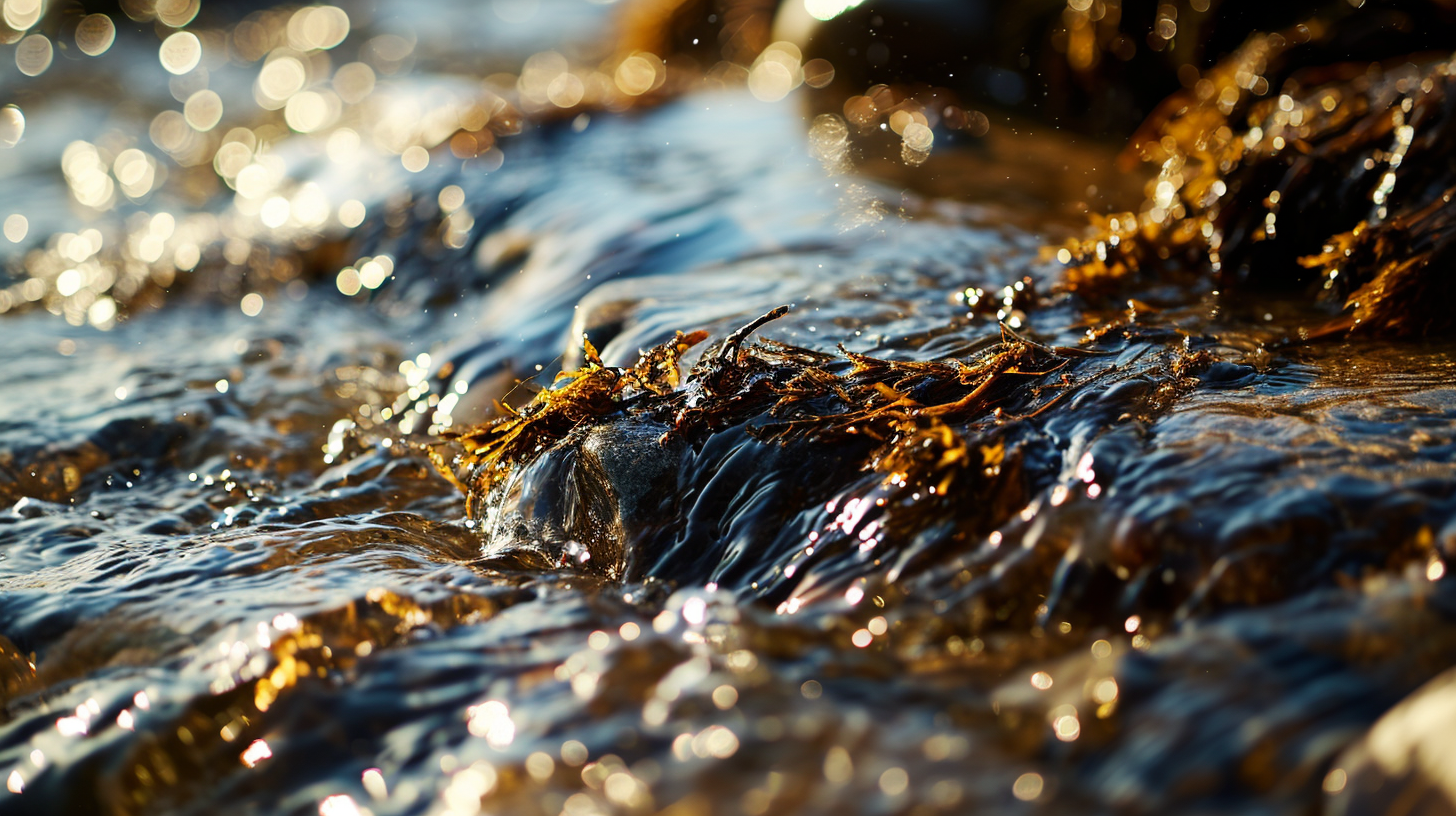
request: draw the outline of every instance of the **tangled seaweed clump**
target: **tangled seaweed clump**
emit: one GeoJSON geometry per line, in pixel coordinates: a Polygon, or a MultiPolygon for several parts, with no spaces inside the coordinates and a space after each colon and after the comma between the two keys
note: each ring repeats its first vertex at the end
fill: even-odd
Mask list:
{"type": "Polygon", "coordinates": [[[1129,165],[1141,161],[1159,166],[1141,211],[1099,217],[1092,237],[1068,243],[1058,257],[1069,265],[1067,287],[1091,294],[1111,287],[1136,272],[1192,267],[1210,271],[1219,288],[1238,294],[1277,294],[1303,290],[1311,301],[1342,316],[1314,331],[1345,331],[1392,336],[1425,334],[1450,330],[1451,277],[1442,272],[1450,251],[1453,140],[1456,117],[1454,64],[1448,59],[1290,69],[1281,63],[1311,30],[1303,25],[1290,34],[1257,35],[1186,91],[1171,97],[1134,138],[1123,160],[1129,165]],[[1271,91],[1268,76],[1289,74],[1278,94],[1271,91]]]}
{"type": "Polygon", "coordinates": [[[952,354],[925,360],[898,360],[851,352],[825,353],[773,341],[747,344],[747,334],[788,311],[782,307],[748,324],[702,355],[684,376],[675,368],[704,334],[678,334],[626,368],[606,367],[588,343],[585,368],[567,374],[525,408],[450,437],[434,450],[436,465],[466,493],[468,514],[483,526],[486,557],[521,566],[582,569],[611,578],[706,582],[788,604],[800,590],[816,595],[875,575],[891,584],[926,550],[978,547],[1058,477],[1063,446],[1044,430],[1081,393],[1081,413],[1102,386],[1112,386],[1118,421],[1138,421],[1161,413],[1217,359],[1175,332],[1113,325],[1076,348],[1045,346],[1002,326],[1000,336],[970,340],[952,354]],[[727,538],[750,542],[773,567],[768,574],[738,575],[727,538]],[[755,537],[731,532],[741,513],[764,527],[755,537]],[[753,493],[737,479],[774,485],[776,494],[753,493]],[[785,546],[796,530],[808,539],[807,551],[785,546]],[[447,465],[448,446],[459,445],[459,455],[447,465]],[[700,504],[726,501],[729,506],[705,510],[700,504]]]}
{"type": "MultiPolygon", "coordinates": [[[[684,352],[707,337],[702,331],[686,335],[679,332],[676,337],[644,354],[632,368],[622,369],[605,366],[589,340],[584,340],[586,367],[576,371],[559,373],[554,388],[542,390],[525,410],[517,412],[501,404],[505,417],[463,433],[447,433],[444,438],[457,441],[464,450],[471,486],[485,493],[508,474],[511,468],[558,440],[583,423],[615,411],[622,400],[641,394],[669,394],[679,383],[678,360],[684,352]]],[[[437,448],[430,453],[439,471],[464,491],[468,489],[437,448]]]]}

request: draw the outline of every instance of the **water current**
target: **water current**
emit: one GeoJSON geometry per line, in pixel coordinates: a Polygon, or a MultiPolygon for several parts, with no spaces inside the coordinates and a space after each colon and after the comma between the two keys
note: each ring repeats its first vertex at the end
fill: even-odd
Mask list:
{"type": "MultiPolygon", "coordinates": [[[[1055,248],[1086,233],[1087,213],[1135,209],[1151,178],[1117,166],[1126,136],[950,108],[855,130],[855,107],[819,114],[820,68],[792,44],[692,72],[654,54],[616,55],[618,5],[562,0],[285,6],[128,2],[112,7],[4,0],[0,115],[0,637],[0,813],[350,814],[1241,813],[1379,812],[1416,801],[1390,758],[1418,755],[1419,727],[1383,715],[1456,662],[1456,591],[1445,566],[1456,553],[1456,343],[1312,331],[1332,314],[1288,292],[1237,298],[1212,274],[1140,279],[1112,298],[1069,292],[1055,248]],[[488,420],[526,440],[492,467],[457,434],[488,420]],[[850,146],[883,136],[889,158],[854,154],[850,146]],[[783,304],[788,313],[728,337],[783,304]]],[[[1068,3],[1074,58],[1079,14],[1105,13],[1103,0],[1068,3]]],[[[994,97],[1010,79],[982,71],[994,97]]]]}

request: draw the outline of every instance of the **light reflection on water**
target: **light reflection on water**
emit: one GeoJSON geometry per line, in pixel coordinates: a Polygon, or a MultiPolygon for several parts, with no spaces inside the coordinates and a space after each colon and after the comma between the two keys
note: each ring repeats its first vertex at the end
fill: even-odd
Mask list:
{"type": "MultiPolygon", "coordinates": [[[[1025,468],[1018,494],[964,498],[907,471],[859,470],[861,450],[784,453],[736,430],[691,453],[672,493],[685,500],[642,524],[642,541],[673,541],[625,584],[604,579],[586,542],[565,542],[559,563],[511,562],[514,531],[485,530],[425,456],[440,430],[485,419],[584,359],[577,338],[591,337],[606,364],[624,366],[680,328],[724,334],[781,302],[796,308],[763,335],[828,353],[842,346],[907,361],[966,357],[998,336],[998,321],[1074,346],[1089,324],[1073,305],[1022,308],[1057,272],[1036,250],[1067,229],[1060,216],[1015,199],[968,205],[931,201],[850,174],[845,118],[802,120],[794,93],[826,76],[792,45],[776,45],[656,111],[624,113],[654,94],[680,93],[667,61],[652,53],[607,54],[596,34],[610,9],[576,0],[287,7],[236,15],[194,2],[130,3],[48,28],[34,0],[4,0],[14,65],[1,68],[0,151],[1,280],[0,399],[0,771],[20,812],[592,813],[965,812],[973,809],[1153,812],[1190,805],[1298,813],[1344,785],[1336,752],[1410,690],[1448,665],[1456,641],[1445,561],[1451,554],[1452,348],[1337,344],[1270,355],[1259,331],[1217,322],[1198,301],[1169,305],[1166,326],[1190,326],[1224,366],[1156,413],[1144,398],[1174,358],[1134,339],[1113,350],[1121,372],[1006,448],[975,448],[987,472],[1025,468]],[[916,507],[950,506],[943,525],[915,529],[916,507]],[[688,532],[662,538],[663,518],[688,532]]],[[[928,115],[860,95],[844,111],[895,134],[912,169],[938,148],[928,115]]],[[[977,136],[990,123],[961,112],[977,136]]]]}

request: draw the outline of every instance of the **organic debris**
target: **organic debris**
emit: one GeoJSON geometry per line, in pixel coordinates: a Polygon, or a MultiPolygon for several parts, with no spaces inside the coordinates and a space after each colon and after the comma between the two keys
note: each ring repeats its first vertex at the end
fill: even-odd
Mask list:
{"type": "MultiPolygon", "coordinates": [[[[678,361],[682,354],[708,336],[704,332],[678,333],[675,337],[641,355],[632,368],[607,367],[589,340],[584,340],[586,365],[581,370],[559,373],[552,388],[539,392],[530,404],[518,412],[498,403],[502,416],[467,431],[441,434],[444,441],[458,443],[465,453],[459,461],[467,471],[469,487],[460,477],[457,468],[447,462],[439,446],[431,447],[431,459],[442,474],[473,499],[486,494],[517,465],[549,447],[579,425],[604,417],[619,409],[622,400],[641,394],[664,395],[679,386],[678,361]]],[[[472,500],[471,513],[477,507],[472,500]]]]}
{"type": "MultiPolygon", "coordinates": [[[[526,408],[446,439],[462,448],[453,467],[447,464],[440,445],[432,451],[437,467],[468,495],[468,513],[483,517],[490,495],[517,470],[567,440],[576,429],[635,417],[665,428],[658,446],[681,443],[699,447],[712,435],[746,423],[750,435],[768,444],[808,443],[835,446],[855,440],[870,447],[866,466],[901,484],[935,485],[943,495],[960,471],[988,469],[992,476],[1005,455],[1003,429],[1037,417],[1067,396],[1119,371],[1104,352],[1082,348],[1052,348],[1032,341],[1003,326],[1000,338],[983,340],[962,356],[926,361],[884,359],[840,349],[839,354],[827,354],[772,341],[745,346],[747,335],[787,312],[783,306],[749,323],[702,357],[687,376],[679,379],[678,365],[683,353],[703,339],[704,332],[681,334],[644,354],[631,369],[606,366],[588,342],[584,369],[559,375],[557,386],[541,392],[526,408]],[[964,436],[981,445],[983,456],[974,455],[964,436]]],[[[1211,360],[1205,355],[1179,352],[1167,368],[1175,381],[1185,381],[1211,360]]],[[[1127,331],[1108,334],[1109,341],[1123,342],[1127,331]]]]}
{"type": "Polygon", "coordinates": [[[1419,335],[1448,331],[1456,325],[1456,313],[1451,308],[1456,286],[1451,270],[1456,261],[1456,210],[1451,203],[1455,187],[1416,212],[1396,216],[1374,225],[1363,222],[1350,232],[1333,237],[1323,253],[1300,259],[1305,267],[1321,270],[1326,279],[1325,288],[1351,291],[1344,302],[1349,329],[1390,336],[1419,335]]]}
{"type": "Polygon", "coordinates": [[[1069,266],[1066,287],[1087,294],[1104,293],[1132,273],[1195,268],[1212,272],[1220,288],[1239,294],[1309,291],[1309,299],[1350,313],[1336,328],[1396,335],[1424,334],[1449,327],[1436,260],[1445,249],[1456,138],[1456,81],[1450,61],[1405,62],[1387,67],[1340,65],[1294,71],[1277,94],[1266,77],[1297,35],[1257,35],[1188,90],[1169,99],[1129,147],[1129,156],[1160,166],[1141,212],[1097,217],[1092,238],[1070,242],[1059,255],[1069,266]]]}

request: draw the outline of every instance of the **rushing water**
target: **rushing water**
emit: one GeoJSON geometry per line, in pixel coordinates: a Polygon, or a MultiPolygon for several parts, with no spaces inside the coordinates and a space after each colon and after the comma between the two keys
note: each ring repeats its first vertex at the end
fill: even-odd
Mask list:
{"type": "MultiPolygon", "coordinates": [[[[1344,754],[1390,708],[1456,661],[1456,594],[1445,564],[1456,552],[1456,345],[1444,340],[1298,339],[1325,316],[1292,299],[1230,299],[1208,279],[1146,285],[1115,306],[1051,293],[1064,268],[1041,250],[1078,230],[1077,200],[1105,209],[1121,201],[1113,145],[996,125],[980,148],[910,151],[876,179],[852,171],[834,123],[810,119],[775,69],[722,76],[648,109],[620,103],[664,81],[661,60],[601,74],[607,6],[570,0],[245,11],[156,3],[172,24],[133,22],[113,9],[114,44],[99,21],[50,10],[38,41],[9,37],[0,89],[22,113],[2,119],[0,158],[0,384],[0,811],[22,813],[669,813],[1305,813],[1350,807],[1363,748],[1344,754]],[[632,367],[642,351],[696,329],[708,337],[683,354],[680,390],[640,396],[543,444],[500,485],[465,497],[430,461],[443,433],[521,407],[559,371],[593,366],[584,334],[608,367],[632,367]],[[815,395],[801,408],[770,405],[799,375],[875,399],[949,405],[940,424],[852,414],[854,400],[815,395]],[[781,303],[793,308],[723,357],[723,338],[781,303]],[[863,370],[851,352],[902,367],[863,370]]],[[[24,23],[28,3],[5,0],[6,14],[24,23]]]]}

